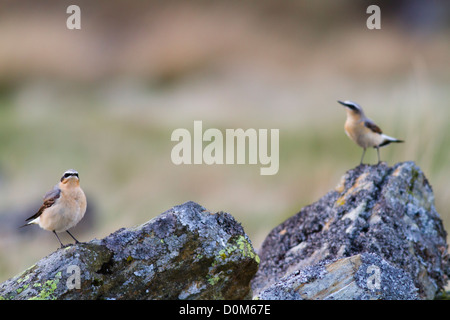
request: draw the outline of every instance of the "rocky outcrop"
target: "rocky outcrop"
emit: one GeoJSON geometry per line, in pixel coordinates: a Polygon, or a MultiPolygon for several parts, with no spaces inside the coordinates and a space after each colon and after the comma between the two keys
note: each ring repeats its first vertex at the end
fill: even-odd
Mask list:
{"type": "Polygon", "coordinates": [[[5,299],[241,299],[251,297],[250,281],[258,267],[259,259],[241,225],[229,213],[219,212],[214,214],[192,201],[173,208],[144,224],[130,229],[121,229],[100,240],[96,239],[88,243],[73,245],[58,250],[38,262],[22,273],[0,285],[0,298],[5,299]]]}
{"type": "Polygon", "coordinates": [[[446,283],[450,274],[450,263],[443,224],[435,208],[432,189],[422,171],[411,161],[388,167],[385,163],[375,166],[361,165],[347,172],[338,186],[318,201],[308,206],[272,230],[264,241],[257,255],[242,227],[230,214],[222,212],[212,213],[192,201],[173,208],[142,225],[133,228],[121,229],[103,239],[59,249],[18,275],[0,285],[0,299],[249,299],[433,299],[446,283]]]}
{"type": "Polygon", "coordinates": [[[442,289],[450,274],[449,257],[447,252],[446,235],[442,222],[435,208],[432,188],[421,170],[413,162],[404,162],[389,168],[385,163],[375,166],[361,165],[347,172],[337,187],[315,203],[304,208],[300,212],[272,230],[263,243],[259,255],[261,259],[260,268],[252,282],[253,291],[259,299],[433,299],[438,291],[442,289]]]}

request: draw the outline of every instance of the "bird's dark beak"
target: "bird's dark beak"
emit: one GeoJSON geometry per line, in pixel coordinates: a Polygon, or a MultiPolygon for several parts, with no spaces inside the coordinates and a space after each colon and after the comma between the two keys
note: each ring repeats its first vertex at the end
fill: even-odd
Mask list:
{"type": "Polygon", "coordinates": [[[343,102],[339,100],[337,100],[337,102],[346,107],[348,107],[348,105],[343,102]]]}

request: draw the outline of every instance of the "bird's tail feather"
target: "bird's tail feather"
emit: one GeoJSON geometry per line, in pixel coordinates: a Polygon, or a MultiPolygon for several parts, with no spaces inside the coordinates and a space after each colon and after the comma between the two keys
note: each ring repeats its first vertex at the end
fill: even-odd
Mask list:
{"type": "Polygon", "coordinates": [[[387,145],[391,143],[402,143],[405,141],[403,140],[397,139],[383,134],[382,137],[383,135],[384,141],[378,146],[381,147],[387,145]]]}
{"type": "Polygon", "coordinates": [[[19,228],[21,228],[31,225],[30,221],[29,223],[27,223],[23,225],[19,226],[19,228]]]}
{"type": "Polygon", "coordinates": [[[21,228],[32,225],[32,224],[36,224],[36,219],[34,219],[21,226],[18,228],[21,228]]]}

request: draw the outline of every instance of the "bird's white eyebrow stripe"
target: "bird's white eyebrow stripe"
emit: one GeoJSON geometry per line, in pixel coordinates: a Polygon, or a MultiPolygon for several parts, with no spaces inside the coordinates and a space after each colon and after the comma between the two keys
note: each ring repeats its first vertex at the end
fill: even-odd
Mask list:
{"type": "Polygon", "coordinates": [[[78,172],[76,171],[66,171],[63,175],[60,180],[61,182],[66,178],[67,178],[71,176],[77,176],[75,177],[79,178],[78,172]]]}

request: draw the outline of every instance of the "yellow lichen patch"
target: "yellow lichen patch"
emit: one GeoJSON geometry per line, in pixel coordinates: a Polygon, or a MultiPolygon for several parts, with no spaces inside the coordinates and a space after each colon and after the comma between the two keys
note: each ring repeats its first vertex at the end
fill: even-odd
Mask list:
{"type": "MultiPolygon", "coordinates": [[[[53,300],[57,298],[53,295],[61,278],[62,278],[61,272],[58,272],[52,280],[48,280],[39,287],[41,287],[41,291],[37,295],[30,298],[29,300],[53,300]]],[[[33,287],[37,287],[35,286],[33,285],[33,287]]]]}
{"type": "Polygon", "coordinates": [[[346,202],[345,196],[346,195],[342,196],[336,200],[335,205],[336,206],[341,206],[345,204],[346,202]]]}
{"type": "Polygon", "coordinates": [[[345,194],[338,198],[335,203],[335,206],[341,206],[345,204],[347,199],[350,195],[354,194],[356,189],[369,189],[369,187],[374,183],[371,181],[367,181],[366,178],[368,175],[368,173],[364,173],[357,178],[354,184],[349,188],[345,194]]]}

